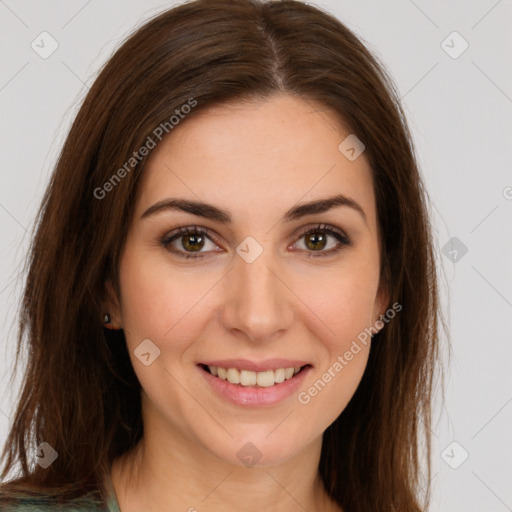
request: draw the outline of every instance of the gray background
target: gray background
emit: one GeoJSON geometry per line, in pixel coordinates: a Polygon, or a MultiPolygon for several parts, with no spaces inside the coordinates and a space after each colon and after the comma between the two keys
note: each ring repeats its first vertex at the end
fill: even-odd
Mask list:
{"type": "MultiPolygon", "coordinates": [[[[433,220],[436,230],[440,265],[444,268],[443,295],[444,308],[449,322],[452,356],[447,372],[445,401],[437,400],[438,418],[433,428],[434,450],[434,496],[432,510],[447,512],[472,511],[501,512],[512,509],[512,387],[510,379],[512,316],[512,291],[510,265],[512,258],[512,177],[511,170],[512,94],[512,75],[510,71],[512,0],[452,1],[401,0],[393,1],[337,1],[311,2],[326,8],[358,34],[390,70],[402,97],[433,206],[433,220]],[[456,236],[464,245],[448,242],[456,236]],[[469,47],[459,56],[466,40],[469,47]]],[[[131,0],[50,1],[0,0],[0,32],[2,64],[0,71],[1,143],[0,200],[0,309],[1,331],[0,362],[0,443],[5,439],[17,389],[4,389],[13,360],[16,329],[16,311],[22,283],[19,277],[35,213],[69,124],[98,69],[127,34],[145,18],[175,2],[131,0]],[[45,30],[58,42],[58,48],[47,60],[40,57],[30,45],[45,30]]]]}

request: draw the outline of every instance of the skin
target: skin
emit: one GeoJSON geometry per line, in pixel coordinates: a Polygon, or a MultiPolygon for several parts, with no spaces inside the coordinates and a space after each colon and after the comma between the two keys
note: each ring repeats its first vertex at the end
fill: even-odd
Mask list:
{"type": "MultiPolygon", "coordinates": [[[[240,509],[240,503],[246,511],[341,511],[327,496],[317,471],[323,432],[341,413],[356,390],[366,366],[370,343],[366,346],[306,405],[299,403],[296,392],[276,405],[250,408],[232,404],[215,393],[207,382],[198,376],[197,362],[216,359],[244,358],[256,361],[277,357],[307,360],[313,367],[299,391],[307,390],[348,350],[358,334],[375,323],[388,305],[387,293],[379,279],[380,252],[375,200],[370,168],[364,154],[351,162],[337,148],[350,133],[333,112],[318,104],[287,94],[278,94],[264,100],[218,106],[199,111],[183,121],[152,152],[139,187],[134,217],[120,261],[120,297],[115,297],[109,285],[111,300],[106,306],[115,325],[124,329],[132,364],[142,386],[144,437],[136,448],[112,464],[112,479],[122,512],[169,510],[224,512],[240,509]],[[180,259],[162,245],[160,240],[179,226],[206,227],[215,235],[215,240],[205,239],[201,259],[180,259]],[[203,201],[228,211],[233,223],[226,225],[185,212],[168,210],[141,219],[142,213],[156,202],[169,197],[203,201]],[[338,192],[358,202],[367,218],[345,205],[288,222],[280,221],[286,211],[297,204],[328,197],[338,192]],[[326,246],[313,251],[301,233],[323,222],[343,231],[354,243],[324,257],[339,242],[329,233],[326,246]],[[236,248],[249,235],[263,247],[263,253],[251,264],[236,254],[236,248]],[[147,367],[133,353],[143,339],[150,339],[160,350],[160,355],[147,367]],[[262,453],[257,465],[248,468],[237,457],[237,452],[249,441],[262,453]]],[[[172,246],[186,253],[179,234],[172,246]]]]}

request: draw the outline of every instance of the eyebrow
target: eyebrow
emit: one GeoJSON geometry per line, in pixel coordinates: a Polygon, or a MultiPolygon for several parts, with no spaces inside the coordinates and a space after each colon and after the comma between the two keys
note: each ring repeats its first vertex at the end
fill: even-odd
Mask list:
{"type": "MultiPolygon", "coordinates": [[[[172,198],[166,198],[156,203],[150,207],[142,214],[141,219],[143,219],[158,213],[171,210],[183,211],[201,217],[217,221],[224,224],[231,224],[232,220],[228,212],[217,207],[203,202],[184,199],[172,198]]],[[[367,224],[366,214],[363,209],[355,200],[340,194],[334,196],[296,205],[287,211],[283,217],[281,222],[289,222],[303,217],[309,215],[324,213],[333,208],[344,206],[351,208],[359,213],[367,224]]]]}

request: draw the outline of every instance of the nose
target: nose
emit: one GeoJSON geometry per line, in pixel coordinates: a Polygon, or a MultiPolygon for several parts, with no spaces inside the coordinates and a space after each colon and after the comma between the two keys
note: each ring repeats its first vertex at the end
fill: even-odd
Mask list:
{"type": "Polygon", "coordinates": [[[291,327],[295,316],[294,295],[287,285],[283,270],[266,250],[259,257],[250,264],[236,254],[232,268],[225,278],[222,317],[223,325],[227,330],[238,333],[238,337],[243,333],[248,340],[256,342],[262,342],[286,332],[291,327]]]}

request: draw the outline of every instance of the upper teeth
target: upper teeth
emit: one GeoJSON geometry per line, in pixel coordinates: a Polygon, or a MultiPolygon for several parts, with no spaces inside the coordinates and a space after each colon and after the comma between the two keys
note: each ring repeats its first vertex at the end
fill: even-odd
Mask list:
{"type": "Polygon", "coordinates": [[[239,370],[235,368],[225,368],[213,366],[208,366],[211,374],[223,380],[226,380],[233,384],[239,384],[243,386],[253,386],[257,385],[261,387],[268,387],[273,385],[276,383],[280,383],[291,378],[300,371],[301,367],[280,368],[275,370],[270,370],[261,372],[257,372],[245,370],[239,370]]]}

